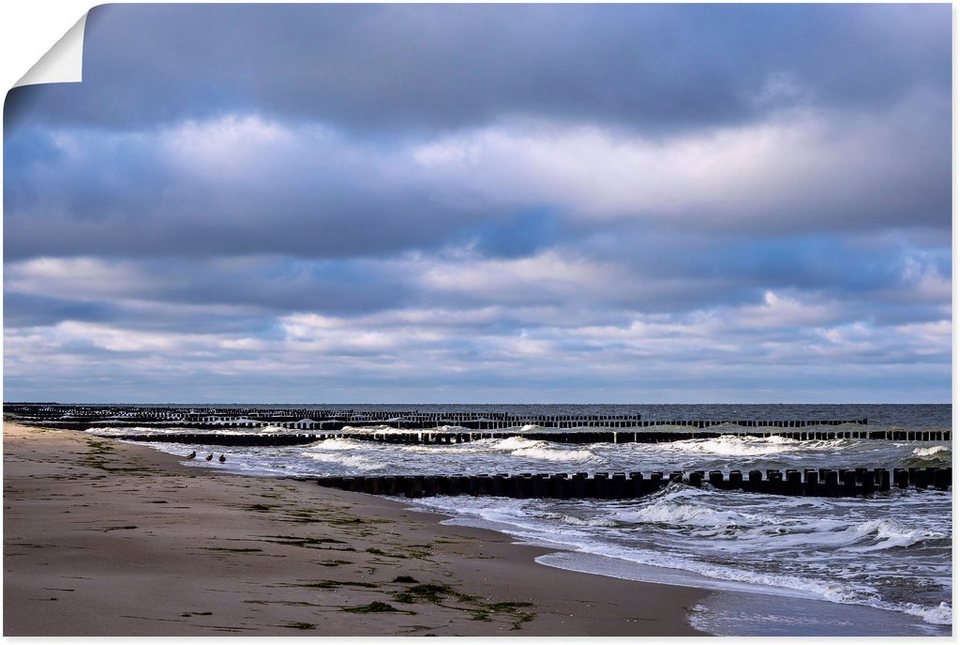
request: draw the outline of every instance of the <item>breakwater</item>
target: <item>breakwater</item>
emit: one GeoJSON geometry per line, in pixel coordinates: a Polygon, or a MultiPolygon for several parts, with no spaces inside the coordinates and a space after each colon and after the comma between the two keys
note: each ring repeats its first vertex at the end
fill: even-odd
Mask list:
{"type": "Polygon", "coordinates": [[[668,473],[656,472],[646,474],[635,472],[555,474],[533,473],[464,475],[460,474],[349,476],[318,477],[317,482],[320,486],[370,494],[416,498],[444,495],[496,496],[525,499],[536,498],[579,499],[632,499],[652,494],[674,483],[700,488],[706,484],[720,490],[737,490],[746,492],[779,495],[823,497],[864,497],[891,491],[891,487],[948,490],[952,481],[952,468],[896,468],[892,471],[882,468],[854,468],[856,469],[752,470],[745,474],[738,470],[682,473],[678,471],[668,473]]]}
{"type": "Polygon", "coordinates": [[[347,429],[386,426],[400,430],[423,430],[455,428],[471,431],[491,431],[528,428],[563,430],[579,430],[600,429],[606,431],[668,427],[703,429],[720,426],[744,428],[787,429],[818,428],[868,424],[868,418],[841,419],[833,418],[698,419],[683,418],[672,420],[642,418],[641,413],[623,414],[523,414],[490,410],[482,412],[448,410],[437,412],[413,410],[358,410],[346,409],[234,407],[116,406],[69,405],[34,403],[14,403],[3,406],[5,413],[12,414],[26,422],[83,430],[105,426],[118,427],[129,426],[165,428],[170,427],[205,429],[278,428],[282,429],[335,432],[347,429]]]}
{"type": "MultiPolygon", "coordinates": [[[[864,430],[777,430],[737,431],[732,429],[721,431],[689,431],[685,430],[655,431],[633,431],[465,432],[448,431],[436,432],[348,432],[314,433],[276,432],[264,433],[198,432],[111,434],[114,438],[130,441],[235,446],[275,446],[304,445],[324,440],[348,438],[361,441],[402,444],[450,445],[488,439],[503,439],[519,437],[534,441],[545,441],[568,444],[624,443],[657,443],[696,439],[715,439],[732,436],[765,438],[778,437],[800,441],[855,439],[907,441],[950,441],[950,431],[864,430]]],[[[45,423],[49,427],[64,427],[54,423],[45,423]]]]}

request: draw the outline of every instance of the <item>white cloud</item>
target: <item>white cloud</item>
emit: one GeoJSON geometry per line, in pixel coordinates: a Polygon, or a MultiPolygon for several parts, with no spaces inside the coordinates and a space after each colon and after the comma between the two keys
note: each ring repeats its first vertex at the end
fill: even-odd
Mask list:
{"type": "Polygon", "coordinates": [[[4,278],[6,290],[25,294],[78,299],[83,300],[129,296],[151,286],[157,286],[159,279],[146,273],[137,262],[125,260],[108,260],[92,257],[60,258],[41,257],[6,265],[4,278]]]}
{"type": "Polygon", "coordinates": [[[64,321],[56,325],[52,331],[55,338],[64,345],[80,343],[113,352],[164,352],[189,350],[190,341],[197,338],[187,334],[147,332],[140,330],[128,330],[109,325],[71,321],[64,321]]]}
{"type": "Polygon", "coordinates": [[[442,339],[446,336],[441,332],[431,331],[428,327],[395,329],[388,326],[363,325],[362,321],[314,314],[292,314],[281,318],[280,325],[284,332],[283,350],[292,352],[335,355],[359,352],[375,353],[400,351],[442,339]]]}
{"type": "Polygon", "coordinates": [[[630,383],[646,383],[655,394],[671,383],[723,382],[727,379],[769,379],[782,382],[800,375],[817,374],[836,382],[847,374],[861,379],[868,364],[880,369],[922,360],[949,365],[950,320],[882,328],[857,319],[829,315],[838,305],[770,291],[758,303],[707,309],[684,315],[666,314],[649,315],[602,310],[580,320],[565,317],[563,309],[505,308],[513,320],[488,307],[461,310],[457,308],[401,309],[353,317],[303,312],[279,317],[275,323],[280,334],[267,337],[242,333],[200,333],[130,329],[121,325],[68,321],[46,327],[5,329],[5,372],[10,379],[41,378],[50,369],[65,377],[105,373],[104,378],[203,379],[203,375],[260,380],[286,378],[347,388],[363,383],[432,383],[437,387],[463,387],[457,379],[483,379],[488,391],[522,382],[534,392],[551,382],[580,383],[590,389],[615,382],[620,391],[630,383]]]}
{"type": "Polygon", "coordinates": [[[942,275],[935,266],[910,257],[904,264],[901,276],[907,299],[930,302],[949,302],[952,294],[952,284],[949,276],[942,275]]]}
{"type": "Polygon", "coordinates": [[[952,320],[946,319],[937,321],[921,323],[913,323],[896,326],[895,331],[900,337],[908,340],[911,351],[920,356],[943,355],[950,350],[953,337],[952,320]]]}
{"type": "Polygon", "coordinates": [[[804,301],[778,294],[768,289],[764,294],[762,305],[750,305],[739,308],[737,314],[742,326],[749,329],[760,328],[784,328],[791,329],[808,327],[842,319],[846,312],[836,303],[824,304],[808,298],[804,301]]]}
{"type": "Polygon", "coordinates": [[[632,277],[626,269],[614,264],[598,262],[550,251],[533,256],[516,259],[466,259],[459,261],[421,262],[422,270],[417,281],[426,288],[443,292],[452,292],[502,303],[529,300],[537,301],[543,298],[588,301],[625,289],[630,290],[632,277]]]}
{"type": "Polygon", "coordinates": [[[159,134],[159,142],[164,155],[190,172],[216,177],[226,175],[233,177],[253,173],[263,164],[265,154],[271,156],[282,152],[297,140],[294,133],[279,123],[265,120],[255,115],[227,115],[220,118],[201,122],[188,121],[159,134]]]}
{"type": "MultiPolygon", "coordinates": [[[[523,122],[498,124],[422,143],[411,150],[409,159],[432,183],[497,203],[557,203],[586,218],[640,217],[682,219],[713,224],[742,222],[783,226],[783,218],[803,226],[813,221],[844,225],[843,218],[858,218],[873,205],[872,221],[876,222],[887,201],[899,204],[904,193],[913,194],[931,178],[917,175],[916,165],[931,167],[947,149],[932,142],[923,122],[940,106],[931,107],[917,98],[886,112],[854,116],[810,109],[774,115],[767,121],[666,138],[651,138],[593,125],[565,125],[523,122]]],[[[769,92],[797,91],[787,79],[771,78],[769,92]]],[[[886,217],[904,221],[907,215],[890,211],[886,217]]]]}

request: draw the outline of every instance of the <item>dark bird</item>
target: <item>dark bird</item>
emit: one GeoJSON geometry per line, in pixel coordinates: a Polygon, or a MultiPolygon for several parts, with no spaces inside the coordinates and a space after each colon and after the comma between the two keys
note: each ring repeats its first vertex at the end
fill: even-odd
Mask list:
{"type": "Polygon", "coordinates": [[[207,461],[211,461],[213,458],[213,454],[211,453],[205,458],[207,461]]]}
{"type": "Polygon", "coordinates": [[[187,456],[187,459],[194,459],[196,456],[196,451],[192,451],[190,455],[187,456]]]}
{"type": "Polygon", "coordinates": [[[224,463],[226,460],[225,456],[222,453],[219,457],[219,461],[220,463],[224,463]]]}

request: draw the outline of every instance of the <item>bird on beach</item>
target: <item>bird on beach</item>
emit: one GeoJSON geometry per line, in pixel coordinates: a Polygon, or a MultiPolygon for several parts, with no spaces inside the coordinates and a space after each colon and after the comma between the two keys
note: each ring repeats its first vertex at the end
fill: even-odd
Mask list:
{"type": "Polygon", "coordinates": [[[226,460],[225,456],[222,453],[219,457],[219,461],[220,463],[224,463],[226,460]]]}
{"type": "Polygon", "coordinates": [[[187,456],[187,459],[194,459],[196,456],[196,451],[192,451],[190,455],[187,456]]]}
{"type": "Polygon", "coordinates": [[[206,461],[211,461],[213,458],[213,454],[211,453],[206,458],[205,457],[206,461]]]}

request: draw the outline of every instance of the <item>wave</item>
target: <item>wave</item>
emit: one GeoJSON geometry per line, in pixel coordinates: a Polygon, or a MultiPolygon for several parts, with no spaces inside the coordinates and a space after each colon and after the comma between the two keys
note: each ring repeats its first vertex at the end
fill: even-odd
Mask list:
{"type": "MultiPolygon", "coordinates": [[[[816,517],[823,510],[813,505],[804,512],[809,500],[777,500],[783,504],[769,508],[769,500],[731,508],[729,494],[678,487],[669,488],[637,506],[637,502],[547,503],[536,500],[467,500],[456,498],[423,500],[423,504],[504,532],[523,540],[547,546],[555,545],[615,562],[632,562],[642,567],[635,570],[620,563],[590,567],[590,572],[617,577],[639,576],[657,583],[660,571],[684,571],[693,576],[687,584],[717,589],[742,590],[859,605],[913,615],[930,624],[952,624],[952,609],[948,601],[933,605],[905,603],[884,595],[882,579],[888,566],[889,549],[906,548],[950,536],[932,529],[903,524],[891,519],[864,519],[857,509],[849,514],[833,508],[834,517],[816,517]],[[788,561],[781,559],[784,553],[792,554],[788,561]]],[[[915,570],[908,577],[922,574],[915,570]]]]}
{"type": "Polygon", "coordinates": [[[377,424],[379,425],[363,426],[357,426],[345,425],[338,432],[361,434],[388,433],[395,433],[410,432],[407,430],[402,430],[386,424],[377,424]]]}
{"type": "Polygon", "coordinates": [[[336,452],[331,454],[325,453],[305,453],[305,456],[314,461],[335,464],[359,471],[369,472],[383,469],[383,465],[364,456],[340,452],[336,452]]]}
{"type": "Polygon", "coordinates": [[[266,426],[262,428],[223,428],[217,427],[200,431],[194,428],[172,427],[148,427],[133,426],[129,427],[101,427],[84,429],[84,432],[95,436],[106,437],[113,437],[125,435],[161,435],[174,437],[186,434],[207,434],[213,437],[219,435],[244,436],[266,434],[281,432],[289,432],[289,430],[273,426],[266,426]]]}
{"type": "Polygon", "coordinates": [[[805,452],[840,448],[848,441],[843,439],[829,440],[801,441],[780,436],[761,437],[728,435],[721,435],[720,437],[707,439],[687,439],[665,444],[670,450],[703,455],[720,456],[744,456],[748,457],[774,455],[785,453],[805,452]]]}
{"type": "Polygon", "coordinates": [[[913,454],[920,457],[925,457],[934,456],[940,454],[950,454],[952,450],[948,447],[943,445],[936,445],[938,446],[924,447],[913,449],[913,454]]]}
{"type": "Polygon", "coordinates": [[[903,464],[904,467],[924,468],[931,467],[946,468],[952,466],[952,451],[950,447],[945,445],[936,445],[927,447],[920,447],[913,449],[911,455],[903,464]]]}
{"type": "Polygon", "coordinates": [[[919,617],[926,622],[934,624],[945,625],[952,625],[952,606],[945,602],[941,602],[938,606],[932,607],[927,607],[913,603],[905,603],[895,606],[895,608],[905,613],[919,617]]]}
{"type": "MultiPolygon", "coordinates": [[[[486,504],[472,505],[445,503],[435,498],[417,504],[441,509],[459,516],[467,515],[494,523],[502,532],[538,543],[551,543],[571,548],[580,553],[586,553],[611,559],[655,567],[688,571],[713,580],[716,588],[724,588],[730,582],[769,586],[770,591],[794,593],[807,597],[812,593],[827,600],[841,602],[850,597],[851,592],[867,593],[866,589],[851,588],[827,579],[810,579],[792,575],[762,572],[702,561],[665,550],[627,547],[599,539],[592,533],[579,530],[570,531],[551,529],[550,525],[540,526],[528,503],[499,505],[495,508],[486,504]]],[[[576,526],[604,528],[602,524],[574,519],[566,522],[576,526]]],[[[596,572],[615,577],[624,577],[616,572],[623,567],[611,567],[610,570],[596,572]]]]}
{"type": "Polygon", "coordinates": [[[499,452],[508,452],[511,456],[534,460],[554,462],[568,462],[581,463],[590,461],[595,459],[595,455],[588,449],[580,449],[564,448],[560,444],[544,441],[536,441],[520,437],[508,437],[508,438],[492,440],[484,447],[499,452]]]}
{"type": "MultiPolygon", "coordinates": [[[[708,588],[737,589],[744,584],[753,592],[821,599],[833,603],[858,605],[910,614],[932,624],[947,625],[952,624],[952,607],[945,601],[934,607],[911,603],[899,603],[882,600],[874,586],[844,579],[841,566],[830,570],[838,576],[831,578],[770,572],[733,565],[713,563],[698,559],[665,552],[621,547],[614,545],[590,542],[568,544],[578,552],[659,568],[676,569],[693,573],[706,578],[708,588]]],[[[623,568],[615,566],[599,573],[616,577],[629,577],[623,568]]],[[[561,534],[552,539],[562,539],[565,535],[561,534]]]]}
{"type": "Polygon", "coordinates": [[[260,427],[251,427],[229,428],[217,425],[212,425],[203,429],[191,428],[186,428],[179,426],[146,427],[142,426],[116,426],[94,427],[83,430],[83,432],[97,436],[110,437],[124,435],[157,435],[174,436],[188,434],[197,434],[215,436],[221,435],[242,436],[251,436],[281,434],[296,434],[300,431],[270,424],[260,427]]]}
{"type": "Polygon", "coordinates": [[[307,456],[311,456],[315,450],[332,450],[336,451],[349,450],[358,450],[364,448],[363,442],[347,438],[335,438],[322,440],[309,445],[310,450],[303,453],[307,456]]]}
{"type": "Polygon", "coordinates": [[[600,517],[585,518],[563,513],[545,513],[541,516],[549,520],[558,521],[565,525],[584,527],[613,527],[617,525],[614,521],[600,517]]]}
{"type": "Polygon", "coordinates": [[[129,427],[98,427],[88,428],[82,431],[93,436],[108,437],[117,436],[127,434],[133,435],[138,434],[158,434],[171,435],[182,434],[189,431],[181,428],[153,428],[134,426],[129,427]]]}
{"type": "Polygon", "coordinates": [[[853,528],[863,539],[877,540],[876,543],[864,546],[852,546],[845,549],[850,551],[867,552],[893,548],[904,548],[930,540],[947,539],[947,535],[943,533],[919,528],[908,528],[893,520],[883,519],[864,522],[853,528]]]}
{"type": "Polygon", "coordinates": [[[788,516],[763,512],[755,507],[730,507],[725,494],[672,486],[636,506],[622,510],[612,510],[610,514],[618,524],[630,526],[655,525],[672,532],[692,532],[701,537],[724,538],[705,545],[706,551],[828,548],[865,553],[896,548],[905,548],[928,541],[948,539],[948,534],[923,527],[908,527],[892,519],[885,518],[852,523],[848,520],[813,516],[802,511],[803,499],[781,501],[792,508],[788,516]]]}
{"type": "Polygon", "coordinates": [[[346,438],[337,438],[318,441],[300,449],[300,455],[313,462],[319,462],[339,465],[349,472],[351,470],[366,472],[381,470],[387,465],[373,453],[366,451],[365,442],[346,438]]]}
{"type": "Polygon", "coordinates": [[[651,524],[666,525],[672,527],[691,527],[725,529],[725,528],[755,526],[763,522],[758,516],[744,513],[731,509],[718,510],[696,499],[704,496],[693,489],[675,484],[672,484],[665,489],[647,498],[637,506],[624,509],[613,509],[611,515],[620,524],[634,525],[651,524]]]}

